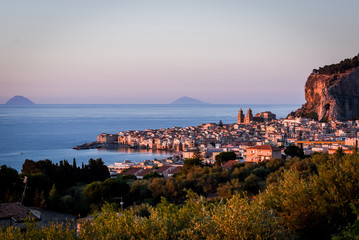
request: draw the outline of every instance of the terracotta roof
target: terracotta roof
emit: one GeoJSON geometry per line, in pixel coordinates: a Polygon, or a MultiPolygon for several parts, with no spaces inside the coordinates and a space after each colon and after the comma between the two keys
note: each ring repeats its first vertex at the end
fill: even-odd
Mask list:
{"type": "Polygon", "coordinates": [[[263,145],[261,146],[248,147],[247,150],[269,150],[276,151],[280,151],[282,150],[274,146],[270,145],[263,145]]]}
{"type": "Polygon", "coordinates": [[[40,220],[37,216],[33,215],[30,210],[26,207],[19,203],[2,203],[4,204],[0,204],[0,219],[7,219],[11,218],[14,219],[15,222],[23,222],[25,219],[30,218],[30,217],[35,219],[36,220],[40,220]]]}
{"type": "Polygon", "coordinates": [[[163,166],[159,167],[156,171],[158,172],[156,173],[162,173],[166,171],[167,170],[173,166],[163,166]]]}
{"type": "Polygon", "coordinates": [[[154,169],[150,168],[152,169],[146,169],[137,174],[137,176],[145,176],[145,175],[154,171],[154,169]]]}
{"type": "Polygon", "coordinates": [[[174,174],[180,172],[182,169],[182,167],[175,167],[175,168],[171,170],[166,174],[174,174]]]}
{"type": "Polygon", "coordinates": [[[128,169],[125,173],[124,171],[123,175],[134,175],[138,172],[144,170],[141,168],[132,168],[128,169]]]}
{"type": "Polygon", "coordinates": [[[238,163],[238,161],[236,160],[230,160],[226,162],[222,167],[228,169],[232,168],[233,166],[234,165],[238,163]]]}

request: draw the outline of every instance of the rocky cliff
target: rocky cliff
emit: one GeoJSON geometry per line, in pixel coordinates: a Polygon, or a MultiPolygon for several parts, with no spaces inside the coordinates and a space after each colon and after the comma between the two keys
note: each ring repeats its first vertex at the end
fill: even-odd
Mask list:
{"type": "Polygon", "coordinates": [[[355,67],[340,73],[340,72],[329,74],[325,74],[313,73],[309,76],[305,85],[305,98],[307,102],[293,114],[296,116],[301,116],[315,118],[316,116],[319,121],[337,120],[341,121],[359,119],[359,67],[355,67]]]}

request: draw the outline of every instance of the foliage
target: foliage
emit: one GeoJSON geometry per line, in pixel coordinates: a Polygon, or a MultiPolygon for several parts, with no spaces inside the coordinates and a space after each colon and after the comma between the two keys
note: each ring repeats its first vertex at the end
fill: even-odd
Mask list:
{"type": "Polygon", "coordinates": [[[300,113],[300,116],[306,118],[312,119],[316,121],[318,121],[318,114],[316,112],[312,111],[310,112],[304,112],[300,113]]]}
{"type": "Polygon", "coordinates": [[[335,229],[345,224],[350,216],[349,203],[359,204],[359,160],[358,155],[352,155],[339,158],[335,156],[321,155],[316,155],[311,159],[307,159],[303,160],[305,168],[299,168],[294,165],[288,170],[283,172],[282,176],[278,183],[269,185],[264,196],[266,205],[275,211],[281,219],[282,223],[289,228],[296,231],[302,238],[309,239],[328,239],[335,229]]]}
{"type": "Polygon", "coordinates": [[[357,208],[353,205],[355,204],[350,204],[350,206],[352,209],[357,218],[355,219],[353,224],[349,224],[343,229],[342,229],[340,233],[334,236],[333,236],[332,240],[346,240],[344,239],[358,240],[359,238],[359,208],[357,208]]]}
{"type": "Polygon", "coordinates": [[[202,163],[201,159],[197,158],[188,158],[190,159],[185,159],[183,165],[183,170],[184,172],[188,172],[192,167],[197,166],[201,166],[202,164],[202,163]]]}
{"type": "Polygon", "coordinates": [[[29,221],[25,223],[26,227],[26,231],[20,231],[20,229],[12,226],[13,227],[0,228],[0,239],[15,240],[39,239],[44,239],[65,240],[73,240],[78,239],[75,231],[72,226],[73,225],[69,222],[65,224],[53,222],[48,225],[44,227],[40,227],[33,221],[29,221]]]}
{"type": "Polygon", "coordinates": [[[77,185],[82,185],[96,181],[103,181],[109,178],[109,172],[102,159],[90,159],[88,164],[82,166],[82,168],[77,167],[76,160],[73,158],[73,165],[70,165],[67,160],[62,161],[58,164],[54,164],[49,160],[34,161],[26,159],[24,163],[22,169],[21,177],[28,176],[28,188],[26,191],[26,196],[24,200],[24,204],[40,207],[46,207],[53,210],[61,210],[76,214],[82,213],[83,214],[87,212],[86,207],[88,204],[83,200],[82,189],[80,194],[78,191],[67,191],[71,188],[77,185]],[[56,186],[56,199],[54,195],[50,196],[50,191],[54,192],[54,186],[56,186]],[[83,204],[81,207],[79,203],[83,204]]]}
{"type": "Polygon", "coordinates": [[[293,145],[289,145],[284,151],[284,152],[287,156],[294,157],[296,156],[300,158],[304,158],[304,152],[302,146],[300,147],[293,145]]]}
{"type": "Polygon", "coordinates": [[[7,165],[2,165],[0,168],[0,202],[13,202],[17,201],[20,197],[21,196],[22,182],[16,170],[6,166],[7,165]]]}
{"type": "MultiPolygon", "coordinates": [[[[83,239],[297,239],[329,239],[334,235],[336,239],[356,239],[358,232],[358,222],[352,212],[351,206],[359,206],[359,154],[343,155],[314,154],[311,158],[302,159],[295,157],[289,160],[274,159],[266,163],[239,165],[228,171],[218,166],[212,167],[193,166],[187,173],[183,172],[172,178],[153,178],[133,181],[127,192],[117,186],[119,181],[127,184],[125,178],[111,179],[101,182],[95,182],[85,187],[88,200],[103,206],[101,211],[96,214],[93,221],[88,221],[81,225],[78,238],[83,239]],[[123,194],[126,204],[138,203],[139,205],[120,211],[113,202],[102,204],[106,200],[111,201],[114,192],[123,194]],[[262,192],[261,183],[267,180],[267,188],[262,192]],[[220,197],[207,199],[209,195],[220,197]],[[102,198],[96,198],[98,194],[102,198]]],[[[0,239],[31,239],[45,238],[41,229],[28,228],[27,232],[21,232],[11,228],[0,230],[0,239]]],[[[56,190],[51,190],[51,196],[56,194],[56,190]]],[[[72,198],[61,196],[67,199],[70,204],[72,198]]],[[[67,195],[72,195],[72,191],[66,191],[67,195]]],[[[67,233],[73,239],[71,230],[67,233]]]]}
{"type": "Polygon", "coordinates": [[[232,152],[222,152],[219,154],[215,156],[216,164],[220,166],[224,164],[228,161],[230,160],[234,160],[236,159],[236,155],[235,152],[231,151],[232,152]]]}
{"type": "Polygon", "coordinates": [[[143,217],[134,217],[133,209],[127,210],[119,214],[109,205],[105,206],[100,214],[96,216],[93,222],[88,222],[81,227],[79,234],[81,239],[290,239],[290,232],[280,225],[278,217],[271,211],[264,208],[261,202],[257,201],[251,202],[247,199],[236,195],[226,203],[210,203],[192,192],[189,192],[187,196],[189,197],[185,204],[181,207],[168,202],[164,198],[156,208],[149,207],[149,216],[143,217]]]}
{"type": "Polygon", "coordinates": [[[323,67],[318,68],[320,69],[313,69],[313,73],[316,74],[324,74],[329,75],[337,73],[343,73],[347,70],[358,67],[359,65],[359,54],[357,55],[350,59],[350,58],[343,60],[339,63],[336,64],[326,65],[323,67]]]}
{"type": "Polygon", "coordinates": [[[164,177],[163,176],[159,174],[155,171],[154,171],[152,172],[151,172],[147,174],[143,177],[143,179],[158,178],[164,177]]]}

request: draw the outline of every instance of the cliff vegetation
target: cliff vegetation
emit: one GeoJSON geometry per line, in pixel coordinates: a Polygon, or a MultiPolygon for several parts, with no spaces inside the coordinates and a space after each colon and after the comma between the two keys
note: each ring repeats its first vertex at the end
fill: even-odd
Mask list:
{"type": "Polygon", "coordinates": [[[343,73],[348,70],[354,68],[359,67],[359,52],[358,55],[353,57],[354,58],[349,58],[341,61],[341,62],[336,64],[326,65],[324,67],[320,67],[317,69],[313,69],[313,74],[324,74],[329,75],[337,73],[343,73]]]}

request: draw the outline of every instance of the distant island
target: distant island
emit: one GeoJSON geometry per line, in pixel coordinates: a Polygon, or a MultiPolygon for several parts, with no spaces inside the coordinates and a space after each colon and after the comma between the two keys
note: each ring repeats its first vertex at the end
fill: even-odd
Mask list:
{"type": "Polygon", "coordinates": [[[171,104],[210,104],[196,99],[188,97],[182,97],[172,102],[171,104]]]}
{"type": "Polygon", "coordinates": [[[35,103],[29,99],[23,96],[14,96],[14,97],[8,100],[5,104],[8,105],[35,105],[35,103]]]}

